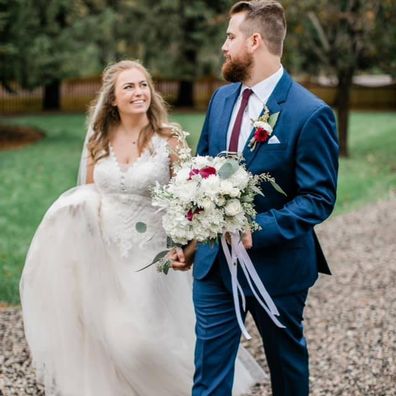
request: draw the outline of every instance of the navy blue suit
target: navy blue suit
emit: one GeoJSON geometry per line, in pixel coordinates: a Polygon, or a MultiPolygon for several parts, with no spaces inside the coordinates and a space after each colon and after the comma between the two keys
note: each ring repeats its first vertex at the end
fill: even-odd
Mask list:
{"type": "MultiPolygon", "coordinates": [[[[263,229],[253,233],[253,248],[248,252],[263,283],[272,297],[280,313],[280,321],[285,325],[286,329],[276,327],[252,296],[243,275],[239,274],[239,280],[247,297],[247,308],[252,313],[262,337],[271,375],[273,395],[308,395],[308,354],[303,334],[302,315],[308,288],[314,284],[319,272],[331,274],[313,228],[329,216],[335,204],[338,161],[338,146],[335,119],[331,108],[293,80],[285,71],[266,104],[271,114],[280,112],[273,134],[279,139],[279,144],[258,143],[253,152],[246,146],[243,152],[248,170],[254,174],[269,172],[286,193],[287,197],[277,192],[267,183],[262,184],[265,197],[258,196],[255,202],[258,215],[256,219],[263,229]]],[[[197,339],[195,358],[196,370],[194,378],[193,396],[216,395],[226,396],[231,395],[235,359],[240,337],[232,299],[230,273],[219,245],[198,244],[193,268],[194,284],[193,294],[197,321],[196,327],[197,339]]],[[[219,88],[212,97],[197,150],[197,154],[215,156],[226,149],[227,132],[233,108],[241,89],[240,82],[219,88]]]]}

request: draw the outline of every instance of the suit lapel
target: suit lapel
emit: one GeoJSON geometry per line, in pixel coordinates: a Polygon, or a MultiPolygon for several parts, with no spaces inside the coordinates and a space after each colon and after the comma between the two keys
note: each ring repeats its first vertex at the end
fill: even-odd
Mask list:
{"type": "Polygon", "coordinates": [[[231,93],[226,97],[225,96],[223,107],[221,111],[219,128],[217,133],[218,139],[217,138],[218,153],[227,149],[227,133],[233,109],[236,101],[239,95],[241,87],[241,84],[235,84],[231,93]]]}
{"type": "MultiPolygon", "coordinates": [[[[281,111],[282,109],[282,105],[286,100],[288,94],[292,83],[292,79],[285,70],[282,76],[268,100],[266,104],[271,114],[275,113],[280,112],[280,118],[282,115],[281,111]]],[[[254,128],[253,128],[244,148],[243,153],[247,167],[252,162],[257,153],[263,145],[268,143],[258,143],[252,152],[248,146],[254,134],[254,128]]],[[[276,134],[277,126],[279,122],[279,118],[276,126],[273,133],[276,134]]],[[[263,109],[260,115],[262,115],[265,109],[263,109]]]]}

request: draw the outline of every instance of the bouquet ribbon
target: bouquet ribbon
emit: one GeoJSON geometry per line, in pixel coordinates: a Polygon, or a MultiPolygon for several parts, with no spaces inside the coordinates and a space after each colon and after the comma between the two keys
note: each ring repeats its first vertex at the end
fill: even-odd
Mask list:
{"type": "Polygon", "coordinates": [[[252,339],[244,325],[244,322],[242,318],[239,297],[241,298],[243,311],[246,311],[246,299],[237,277],[238,261],[247,281],[249,286],[256,299],[275,324],[277,326],[281,328],[286,328],[276,317],[279,313],[272,299],[267,291],[258,275],[256,270],[246,250],[240,240],[239,233],[236,232],[231,234],[231,252],[225,238],[225,234],[222,235],[221,242],[225,256],[231,275],[233,299],[237,320],[242,333],[246,339],[252,339]]]}

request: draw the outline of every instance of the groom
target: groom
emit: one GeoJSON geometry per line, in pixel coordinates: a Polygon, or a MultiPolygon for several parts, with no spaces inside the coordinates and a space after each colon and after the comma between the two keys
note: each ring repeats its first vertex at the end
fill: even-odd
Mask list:
{"type": "MultiPolygon", "coordinates": [[[[338,147],[335,121],[332,110],[322,101],[294,82],[280,64],[286,29],[284,10],[276,0],[239,1],[231,8],[226,40],[222,48],[225,58],[222,70],[225,79],[232,83],[217,90],[211,100],[198,147],[198,154],[214,156],[225,150],[243,153],[248,170],[254,174],[269,172],[286,193],[287,197],[278,193],[267,183],[263,186],[265,196],[256,198],[257,221],[262,229],[244,237],[243,242],[259,276],[275,303],[280,314],[279,320],[286,328],[280,328],[275,325],[256,300],[241,271],[237,274],[246,298],[246,307],[253,317],[261,335],[271,375],[273,396],[303,396],[309,393],[308,351],[303,332],[303,312],[308,290],[318,277],[318,272],[331,274],[314,231],[314,226],[329,217],[335,204],[338,161],[338,147]],[[279,112],[278,120],[270,136],[256,139],[255,147],[249,145],[255,131],[251,120],[257,120],[266,105],[271,115],[279,112]]],[[[198,244],[193,269],[193,296],[197,320],[196,327],[195,373],[192,396],[230,396],[232,391],[234,368],[241,332],[237,322],[231,287],[231,276],[220,245],[198,244]]]]}

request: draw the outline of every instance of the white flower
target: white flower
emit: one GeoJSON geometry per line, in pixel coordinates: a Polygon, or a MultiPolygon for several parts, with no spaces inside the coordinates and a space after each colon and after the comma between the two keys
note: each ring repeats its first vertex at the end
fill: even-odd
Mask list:
{"type": "Polygon", "coordinates": [[[215,202],[217,206],[221,206],[220,207],[225,205],[226,201],[226,199],[221,195],[219,195],[215,197],[215,202]]]}
{"type": "Polygon", "coordinates": [[[175,176],[175,179],[176,183],[187,183],[188,181],[190,170],[187,168],[181,168],[177,173],[175,176]]]}
{"type": "Polygon", "coordinates": [[[192,180],[188,183],[187,183],[180,185],[174,184],[169,186],[169,192],[175,195],[180,201],[184,203],[195,202],[197,199],[196,193],[198,192],[197,187],[198,183],[193,180],[192,180]]]}
{"type": "Polygon", "coordinates": [[[215,208],[215,204],[214,201],[208,198],[205,198],[200,201],[200,206],[207,212],[209,212],[215,208]]]}
{"type": "Polygon", "coordinates": [[[265,130],[270,134],[272,133],[273,129],[269,123],[261,121],[255,121],[253,125],[254,127],[255,128],[260,129],[260,128],[265,130]]]}
{"type": "Polygon", "coordinates": [[[224,195],[228,195],[233,198],[237,197],[240,195],[240,191],[239,189],[234,187],[231,181],[227,180],[222,180],[220,183],[220,188],[219,190],[220,194],[224,195]]]}
{"type": "Polygon", "coordinates": [[[243,190],[247,187],[249,180],[249,175],[247,171],[244,168],[240,167],[232,176],[230,179],[233,185],[241,190],[243,190]]]}
{"type": "Polygon", "coordinates": [[[211,198],[214,198],[218,191],[220,186],[220,178],[216,175],[212,175],[204,179],[201,180],[200,188],[203,194],[211,198]]]}
{"type": "Polygon", "coordinates": [[[224,209],[225,209],[225,214],[228,216],[235,216],[242,212],[242,207],[240,201],[236,199],[232,199],[228,201],[224,209]]]}
{"type": "Polygon", "coordinates": [[[193,163],[194,167],[201,168],[212,165],[210,159],[210,157],[202,156],[197,156],[193,159],[193,163]]]}

